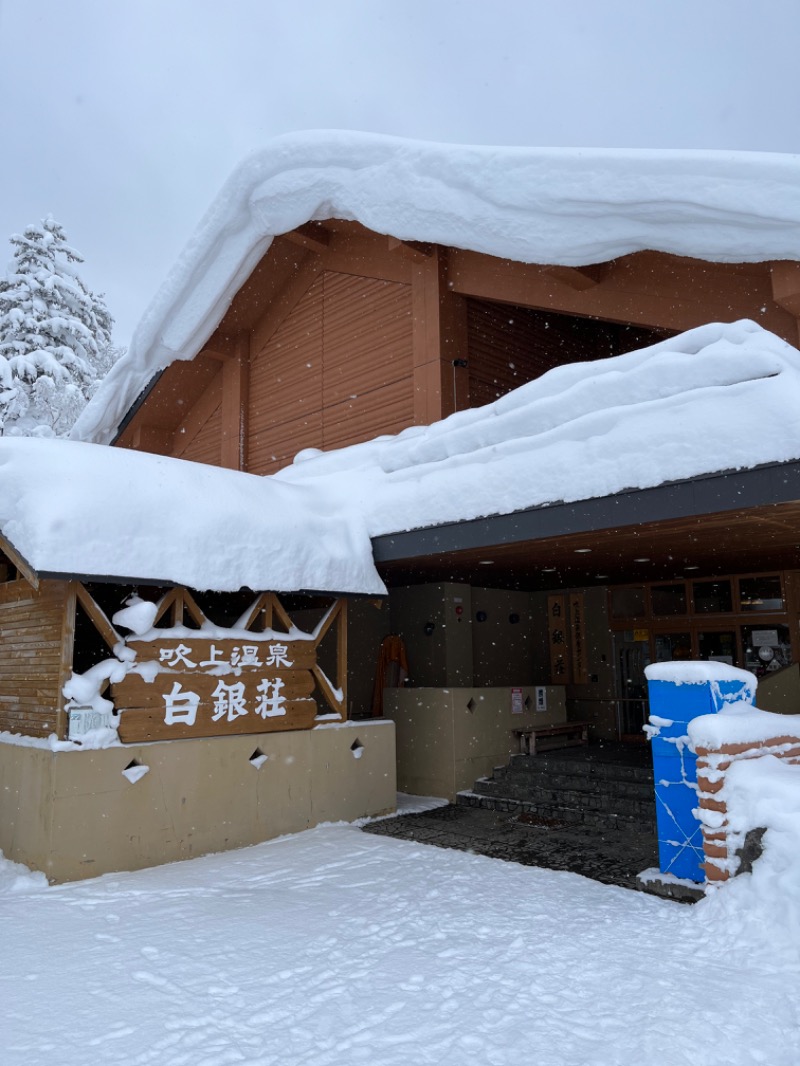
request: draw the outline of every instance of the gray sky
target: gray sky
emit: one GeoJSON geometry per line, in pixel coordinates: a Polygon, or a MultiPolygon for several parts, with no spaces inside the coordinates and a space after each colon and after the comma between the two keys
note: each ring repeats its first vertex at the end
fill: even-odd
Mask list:
{"type": "Polygon", "coordinates": [[[439,141],[539,146],[708,148],[800,152],[800,2],[794,0],[0,0],[0,267],[11,257],[6,237],[52,212],[87,259],[82,273],[89,286],[106,293],[119,343],[127,343],[134,325],[219,187],[240,159],[276,134],[313,127],[359,129],[439,141]]]}

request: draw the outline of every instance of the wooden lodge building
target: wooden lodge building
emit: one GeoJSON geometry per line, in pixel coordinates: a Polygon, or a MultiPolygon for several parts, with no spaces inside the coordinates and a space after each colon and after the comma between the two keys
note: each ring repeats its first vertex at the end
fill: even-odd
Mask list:
{"type": "MultiPolygon", "coordinates": [[[[320,586],[270,570],[271,561],[293,556],[291,538],[274,548],[275,527],[241,535],[265,561],[257,574],[234,567],[217,581],[99,561],[96,556],[53,562],[3,523],[4,583],[0,585],[0,729],[33,737],[56,734],[62,745],[0,744],[2,770],[17,811],[1,844],[5,853],[63,880],[236,846],[327,820],[377,812],[393,806],[396,728],[398,785],[405,791],[452,796],[500,761],[535,727],[588,722],[593,737],[615,738],[639,735],[646,710],[644,668],[651,661],[715,658],[765,675],[759,698],[767,709],[797,711],[800,700],[800,434],[791,424],[784,450],[646,482],[622,481],[617,488],[494,511],[468,507],[443,521],[409,521],[371,534],[372,558],[389,595],[357,579],[320,586]],[[80,752],[69,742],[69,679],[132,649],[140,669],[70,698],[76,724],[113,715],[122,745],[80,752]],[[218,694],[243,681],[251,713],[230,716],[218,694]],[[137,625],[126,636],[118,612],[128,609],[137,625]],[[35,832],[27,825],[30,803],[43,811],[35,832]],[[197,694],[192,725],[183,693],[197,694]],[[266,713],[278,688],[283,714],[266,713]],[[406,670],[406,687],[381,688],[406,670]]],[[[778,160],[695,153],[549,153],[411,145],[389,139],[335,135],[281,139],[232,178],[73,435],[82,441],[219,468],[221,477],[274,475],[307,448],[328,453],[486,406],[559,367],[622,357],[710,323],[749,320],[795,348],[800,340],[800,208],[788,192],[799,176],[778,160]]],[[[208,556],[229,552],[225,533],[218,529],[208,556]]],[[[537,451],[531,451],[528,476],[537,480],[537,451]]],[[[482,469],[476,468],[472,494],[480,498],[482,469]]]]}

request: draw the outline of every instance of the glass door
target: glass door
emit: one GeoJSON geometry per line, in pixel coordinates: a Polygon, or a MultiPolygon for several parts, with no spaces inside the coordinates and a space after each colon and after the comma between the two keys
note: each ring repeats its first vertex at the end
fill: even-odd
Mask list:
{"type": "Polygon", "coordinates": [[[649,640],[627,640],[620,633],[616,640],[616,660],[619,696],[618,701],[618,732],[621,739],[644,739],[642,728],[646,720],[648,703],[647,698],[647,683],[644,670],[650,661],[650,651],[649,640]]]}

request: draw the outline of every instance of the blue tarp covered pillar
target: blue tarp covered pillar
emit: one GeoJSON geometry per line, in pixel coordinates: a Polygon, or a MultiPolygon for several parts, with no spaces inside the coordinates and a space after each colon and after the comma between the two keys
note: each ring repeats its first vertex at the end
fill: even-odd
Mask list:
{"type": "Polygon", "coordinates": [[[653,664],[646,668],[649,692],[650,722],[646,728],[651,740],[654,770],[660,871],[697,882],[705,881],[701,824],[693,812],[698,807],[696,757],[689,747],[688,722],[701,715],[717,713],[726,703],[741,701],[753,703],[757,682],[751,673],[717,662],[677,662],[653,664]]]}

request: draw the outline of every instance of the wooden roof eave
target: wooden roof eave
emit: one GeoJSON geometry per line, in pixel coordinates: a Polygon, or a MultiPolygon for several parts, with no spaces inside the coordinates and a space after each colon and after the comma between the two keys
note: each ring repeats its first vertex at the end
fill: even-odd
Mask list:
{"type": "MultiPolygon", "coordinates": [[[[300,588],[296,589],[252,589],[244,585],[235,590],[199,589],[185,585],[172,578],[147,578],[132,576],[69,572],[43,571],[31,571],[37,582],[34,587],[38,589],[38,582],[46,580],[86,583],[111,584],[127,586],[142,586],[162,588],[186,588],[192,591],[219,593],[249,591],[255,596],[266,593],[315,597],[333,597],[373,601],[383,597],[375,592],[356,592],[341,590],[300,588]]],[[[0,550],[4,550],[0,542],[0,550]]]]}
{"type": "Polygon", "coordinates": [[[5,554],[16,569],[33,588],[35,590],[39,590],[40,579],[43,575],[39,574],[24,557],[4,535],[0,533],[0,550],[5,554]]]}
{"type": "Polygon", "coordinates": [[[555,502],[513,512],[381,535],[372,538],[373,554],[377,564],[491,547],[639,525],[648,523],[737,511],[800,501],[800,460],[762,464],[748,469],[722,471],[641,489],[628,489],[612,495],[569,502],[555,502]]]}

